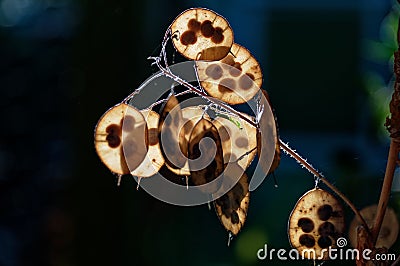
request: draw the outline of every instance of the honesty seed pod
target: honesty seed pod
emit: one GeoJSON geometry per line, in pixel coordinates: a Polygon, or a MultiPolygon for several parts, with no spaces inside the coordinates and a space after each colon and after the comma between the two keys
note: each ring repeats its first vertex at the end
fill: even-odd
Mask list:
{"type": "MultiPolygon", "coordinates": [[[[386,210],[380,232],[378,236],[375,248],[384,248],[389,249],[396,241],[398,236],[399,230],[399,223],[396,216],[395,212],[392,208],[388,207],[386,210]]],[[[369,227],[372,227],[376,217],[377,209],[377,205],[372,205],[361,209],[360,213],[369,227]]],[[[357,229],[362,223],[356,216],[352,221],[350,225],[349,232],[349,238],[350,242],[353,247],[357,247],[357,229]]]]}
{"type": "Polygon", "coordinates": [[[162,151],[166,161],[166,165],[170,171],[176,174],[190,176],[190,171],[187,158],[188,154],[188,145],[191,132],[193,128],[200,119],[205,116],[202,106],[189,106],[181,109],[179,102],[173,94],[170,97],[162,109],[162,113],[159,125],[159,129],[162,141],[162,151]]]}
{"type": "Polygon", "coordinates": [[[164,163],[164,159],[162,155],[159,143],[158,132],[159,115],[155,112],[150,110],[145,110],[141,112],[145,119],[147,124],[148,132],[147,130],[148,142],[148,149],[146,155],[144,159],[141,163],[136,169],[132,169],[131,175],[136,176],[139,178],[149,177],[157,173],[160,169],[164,163]]]}
{"type": "Polygon", "coordinates": [[[289,218],[288,232],[291,245],[298,250],[299,254],[308,259],[319,260],[324,260],[329,259],[328,252],[321,251],[330,247],[336,247],[336,241],[343,233],[345,228],[344,219],[343,208],[335,197],[322,189],[316,188],[305,193],[297,202],[289,218]]]}
{"type": "Polygon", "coordinates": [[[223,177],[224,181],[223,186],[219,189],[224,189],[225,184],[226,185],[230,183],[225,179],[231,179],[236,182],[238,174],[241,174],[239,181],[227,192],[223,195],[214,201],[214,205],[217,215],[225,229],[234,235],[237,235],[243,226],[245,222],[249,205],[250,196],[248,178],[245,172],[238,164],[234,163],[229,163],[224,172],[223,177]]]}
{"type": "MultiPolygon", "coordinates": [[[[271,108],[274,117],[276,133],[275,138],[275,143],[276,141],[275,147],[275,151],[273,160],[271,165],[269,169],[263,169],[264,172],[268,174],[273,173],[276,169],[279,166],[281,157],[280,158],[281,151],[280,153],[279,136],[279,130],[277,122],[277,118],[273,108],[271,104],[270,99],[268,94],[265,90],[261,90],[261,91],[269,104],[271,108]]],[[[262,148],[262,144],[261,135],[260,131],[258,130],[256,135],[257,141],[257,152],[259,157],[260,157],[262,148]]]]}
{"type": "Polygon", "coordinates": [[[180,146],[179,145],[179,130],[180,124],[182,120],[182,114],[180,106],[178,101],[174,94],[171,93],[168,97],[168,99],[165,103],[161,108],[161,113],[159,122],[158,129],[160,136],[160,145],[163,156],[165,160],[165,164],[171,169],[180,169],[184,168],[187,162],[187,158],[182,155],[180,146]]]}
{"type": "MultiPolygon", "coordinates": [[[[247,153],[249,153],[237,162],[243,169],[247,169],[250,164],[254,158],[256,154],[257,141],[256,136],[257,131],[255,127],[251,125],[243,119],[235,116],[219,115],[212,122],[216,127],[220,136],[221,140],[224,158],[224,163],[233,162],[237,161],[240,158],[247,153]]],[[[250,116],[241,112],[240,114],[246,117],[251,120],[250,116]]]]}
{"type": "Polygon", "coordinates": [[[257,61],[246,48],[235,43],[232,45],[231,52],[223,59],[217,62],[212,62],[200,61],[196,62],[198,76],[202,86],[208,94],[223,101],[233,105],[244,103],[250,100],[259,91],[262,84],[262,74],[260,66],[257,61]]]}
{"type": "MultiPolygon", "coordinates": [[[[202,108],[204,106],[189,106],[181,109],[182,119],[180,125],[179,133],[177,132],[179,140],[179,145],[182,153],[186,158],[188,155],[188,147],[190,139],[191,134],[193,129],[200,119],[204,118],[208,119],[208,116],[202,108]]],[[[180,175],[190,175],[189,163],[186,163],[185,166],[177,171],[173,169],[170,169],[180,175]]]]}
{"type": "Polygon", "coordinates": [[[99,120],[95,129],[95,149],[102,162],[114,173],[121,175],[130,173],[130,169],[135,169],[143,160],[147,152],[146,143],[147,138],[146,133],[147,127],[143,115],[133,107],[129,105],[121,103],[109,109],[99,120]]]}
{"type": "Polygon", "coordinates": [[[193,8],[185,11],[178,16],[170,26],[173,38],[172,39],[174,46],[182,55],[191,60],[210,60],[212,61],[221,59],[226,56],[229,52],[233,42],[233,32],[229,24],[225,18],[210,10],[202,8],[193,8]]]}
{"type": "MultiPolygon", "coordinates": [[[[194,127],[191,134],[189,142],[188,151],[189,165],[192,183],[197,186],[204,185],[215,180],[224,170],[223,155],[220,137],[216,128],[209,120],[202,118],[194,127]]],[[[213,183],[215,184],[201,190],[207,193],[213,193],[217,191],[219,187],[220,183],[213,183]]]]}

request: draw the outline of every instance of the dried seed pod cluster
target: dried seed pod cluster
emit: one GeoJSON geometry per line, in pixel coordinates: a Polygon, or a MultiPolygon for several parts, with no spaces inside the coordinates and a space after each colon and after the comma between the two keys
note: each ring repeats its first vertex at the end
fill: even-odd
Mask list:
{"type": "Polygon", "coordinates": [[[238,234],[246,219],[250,197],[249,180],[246,171],[255,157],[263,152],[264,173],[267,174],[274,160],[274,170],[279,163],[279,149],[275,119],[267,101],[261,103],[257,100],[267,94],[260,89],[263,78],[260,65],[247,49],[233,41],[233,31],[226,19],[210,10],[202,8],[193,8],[183,12],[172,23],[167,31],[174,47],[186,59],[195,60],[192,69],[197,79],[198,88],[193,86],[187,81],[182,82],[171,70],[168,63],[158,64],[161,60],[166,60],[165,49],[166,39],[159,57],[155,60],[163,75],[176,81],[186,89],[185,94],[190,93],[205,100],[204,104],[186,106],[172,87],[168,96],[160,98],[145,108],[136,108],[130,101],[139,96],[134,93],[106,112],[100,119],[95,130],[95,148],[102,162],[113,172],[120,176],[128,173],[139,178],[162,177],[180,186],[186,186],[189,194],[192,188],[209,195],[215,207],[216,212],[223,226],[233,235],[238,234]],[[250,115],[233,109],[235,105],[252,102],[257,106],[250,115]],[[267,132],[261,137],[260,130],[267,132]]]}
{"type": "Polygon", "coordinates": [[[335,197],[326,191],[317,188],[307,192],[299,199],[292,212],[289,219],[288,230],[289,238],[292,246],[298,250],[299,254],[308,259],[319,260],[327,260],[329,255],[326,251],[329,247],[336,248],[336,240],[343,234],[345,226],[343,208],[335,197]]]}

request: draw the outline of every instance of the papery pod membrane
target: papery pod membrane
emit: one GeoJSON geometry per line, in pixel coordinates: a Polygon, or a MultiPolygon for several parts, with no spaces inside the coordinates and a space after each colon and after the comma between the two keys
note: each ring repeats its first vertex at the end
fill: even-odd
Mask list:
{"type": "Polygon", "coordinates": [[[178,16],[170,26],[173,44],[176,50],[185,57],[192,60],[210,60],[212,61],[222,59],[228,54],[233,43],[233,32],[229,24],[225,18],[213,11],[203,8],[193,8],[185,11],[178,16]]]}
{"type": "MultiPolygon", "coordinates": [[[[224,171],[223,154],[220,137],[216,128],[209,120],[202,118],[194,127],[191,134],[188,149],[189,166],[191,177],[191,182],[196,186],[206,185],[214,180],[224,171]]],[[[217,179],[211,186],[200,188],[206,193],[215,193],[219,188],[220,184],[217,179]]]]}
{"type": "Polygon", "coordinates": [[[179,169],[183,169],[187,163],[187,159],[182,153],[179,143],[179,132],[183,118],[181,109],[178,100],[172,92],[168,97],[168,99],[161,108],[160,113],[160,118],[158,128],[161,151],[165,161],[165,163],[169,169],[174,169],[175,171],[179,171],[179,169]]]}
{"type": "Polygon", "coordinates": [[[162,108],[159,126],[159,131],[161,135],[161,139],[166,141],[161,143],[161,147],[163,155],[165,158],[166,165],[170,171],[178,175],[190,176],[190,171],[187,158],[188,154],[188,143],[193,128],[200,119],[204,117],[209,117],[205,114],[202,106],[189,106],[182,109],[178,101],[174,95],[170,95],[168,100],[162,108]]]}
{"type": "MultiPolygon", "coordinates": [[[[265,173],[269,174],[274,172],[278,167],[280,163],[281,155],[279,141],[279,129],[278,127],[276,114],[271,104],[270,99],[268,94],[265,90],[261,90],[264,96],[267,100],[270,106],[274,116],[276,132],[275,139],[276,144],[275,145],[275,151],[273,160],[271,165],[269,169],[263,169],[265,173]]],[[[262,143],[260,131],[258,129],[257,134],[257,152],[260,157],[262,147],[262,143]]]]}
{"type": "Polygon", "coordinates": [[[248,178],[245,172],[238,164],[234,163],[230,163],[226,168],[231,170],[224,171],[224,183],[220,189],[225,189],[223,185],[230,185],[226,179],[232,179],[236,184],[228,191],[225,194],[214,200],[214,207],[219,218],[223,226],[228,231],[233,235],[237,235],[244,225],[247,215],[249,205],[250,197],[248,178]],[[237,181],[237,175],[241,173],[241,177],[237,181]]]}
{"type": "Polygon", "coordinates": [[[317,188],[305,193],[297,202],[290,216],[288,226],[288,234],[291,245],[298,250],[299,254],[306,259],[315,260],[325,260],[329,259],[329,254],[325,249],[332,248],[336,248],[336,240],[342,236],[345,228],[343,208],[337,199],[331,194],[321,189],[317,188]]]}
{"type": "MultiPolygon", "coordinates": [[[[247,169],[253,160],[257,152],[257,139],[256,137],[257,133],[257,129],[244,120],[236,116],[221,115],[216,117],[212,122],[216,127],[220,136],[221,140],[224,158],[224,163],[233,162],[237,162],[243,169],[247,169]],[[242,159],[237,160],[242,157],[242,159]]],[[[244,113],[240,114],[244,116],[251,120],[253,119],[248,115],[244,113]]]]}
{"type": "MultiPolygon", "coordinates": [[[[386,210],[385,214],[375,247],[378,248],[385,248],[389,250],[396,241],[398,236],[399,230],[399,223],[396,214],[392,208],[388,207],[386,210]]],[[[377,210],[377,206],[375,203],[374,205],[368,206],[364,208],[360,211],[361,216],[362,216],[367,224],[371,228],[375,221],[377,210]]],[[[356,216],[352,221],[349,228],[349,238],[350,242],[353,247],[357,247],[357,229],[362,223],[356,216]]]]}
{"type": "Polygon", "coordinates": [[[130,173],[129,167],[127,163],[127,159],[124,153],[124,145],[134,145],[137,149],[137,153],[134,154],[128,153],[129,157],[129,164],[132,168],[136,168],[143,160],[147,151],[146,144],[146,130],[147,130],[145,121],[143,115],[133,107],[129,105],[121,103],[107,110],[99,120],[95,129],[95,149],[102,162],[114,173],[121,175],[130,173]],[[132,139],[128,136],[133,136],[138,137],[132,139]]]}
{"type": "Polygon", "coordinates": [[[233,44],[231,51],[226,57],[217,62],[197,61],[196,66],[197,71],[200,82],[205,91],[210,95],[232,105],[241,104],[246,102],[253,98],[260,89],[263,78],[260,65],[247,49],[237,44],[233,44]]]}
{"type": "Polygon", "coordinates": [[[152,176],[158,172],[164,163],[164,158],[161,151],[160,146],[158,134],[159,114],[153,111],[149,110],[140,111],[144,117],[147,124],[148,140],[148,149],[146,155],[144,159],[139,166],[131,171],[131,175],[136,176],[141,178],[148,177],[152,176]]]}

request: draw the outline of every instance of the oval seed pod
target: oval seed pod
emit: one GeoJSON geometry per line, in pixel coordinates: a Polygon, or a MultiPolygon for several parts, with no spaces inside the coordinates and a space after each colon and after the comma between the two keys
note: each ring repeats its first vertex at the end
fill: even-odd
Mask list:
{"type": "MultiPolygon", "coordinates": [[[[275,119],[274,114],[270,105],[267,98],[260,94],[259,103],[259,110],[257,114],[257,119],[259,122],[259,126],[257,130],[257,145],[258,161],[257,170],[260,169],[262,174],[263,172],[266,175],[273,170],[273,163],[278,164],[280,160],[280,151],[278,148],[279,142],[276,122],[275,119]]],[[[265,178],[259,178],[257,175],[256,178],[252,178],[250,182],[250,189],[251,191],[257,188],[262,182],[265,178]]]]}
{"type": "Polygon", "coordinates": [[[299,199],[290,216],[288,227],[288,232],[291,245],[298,250],[299,254],[305,258],[315,260],[324,260],[329,259],[328,252],[321,251],[330,247],[335,248],[337,239],[343,234],[345,227],[343,209],[341,205],[335,197],[322,189],[317,188],[307,192],[299,199]]]}
{"type": "Polygon", "coordinates": [[[141,112],[131,106],[126,111],[122,123],[122,144],[125,160],[130,172],[134,171],[143,161],[147,153],[148,149],[148,130],[146,121],[141,112]]]}
{"type": "Polygon", "coordinates": [[[210,120],[208,116],[205,112],[203,108],[205,106],[189,106],[187,107],[186,107],[181,110],[182,116],[182,128],[180,129],[179,136],[179,141],[181,148],[182,152],[186,155],[187,155],[188,145],[190,138],[191,133],[194,127],[198,122],[200,119],[204,118],[208,120],[210,120]]]}
{"type": "MultiPolygon", "coordinates": [[[[385,214],[381,228],[375,247],[378,248],[384,248],[389,249],[396,241],[398,236],[399,230],[399,223],[396,214],[392,208],[388,207],[385,214]]],[[[372,227],[376,217],[377,209],[377,204],[363,208],[360,212],[361,216],[362,216],[369,227],[372,227]]],[[[363,224],[356,216],[352,221],[350,225],[349,232],[349,238],[350,242],[353,247],[357,247],[357,227],[363,224]]]]}
{"type": "MultiPolygon", "coordinates": [[[[253,160],[257,152],[257,140],[256,135],[257,129],[244,120],[238,117],[234,116],[220,115],[221,116],[217,116],[212,122],[216,127],[220,136],[221,140],[224,158],[224,163],[234,162],[241,158],[238,163],[243,169],[247,169],[253,160]]],[[[250,116],[244,113],[240,113],[245,116],[251,120],[250,116]]]]}
{"type": "Polygon", "coordinates": [[[170,26],[173,44],[177,51],[187,58],[193,60],[210,60],[212,61],[222,59],[228,54],[233,43],[233,32],[229,24],[225,18],[210,10],[202,8],[193,8],[185,11],[178,16],[170,26]]]}
{"type": "Polygon", "coordinates": [[[250,100],[259,91],[262,84],[262,72],[259,64],[257,61],[246,48],[235,43],[232,45],[231,52],[223,59],[217,62],[210,62],[200,61],[196,62],[197,73],[202,86],[208,94],[223,101],[233,105],[244,103],[250,100]]]}
{"type": "MultiPolygon", "coordinates": [[[[189,106],[181,109],[182,118],[179,124],[179,129],[173,133],[177,135],[179,147],[182,154],[186,159],[188,155],[188,145],[190,136],[192,131],[194,127],[201,118],[207,117],[203,109],[199,106],[189,106]]],[[[171,165],[167,163],[167,167],[174,173],[178,175],[183,175],[190,176],[190,171],[188,162],[187,160],[182,168],[175,168],[171,165]]],[[[179,155],[174,155],[177,156],[179,155]]]]}
{"type": "Polygon", "coordinates": [[[168,97],[168,99],[165,103],[161,108],[161,113],[159,122],[158,129],[160,136],[160,143],[161,151],[165,161],[165,164],[171,169],[180,169],[184,168],[187,162],[187,158],[183,156],[180,149],[179,142],[179,132],[180,124],[182,120],[182,112],[178,101],[174,94],[171,93],[168,97]]]}
{"type": "MultiPolygon", "coordinates": [[[[136,109],[129,105],[121,103],[107,110],[99,120],[96,126],[94,135],[95,141],[95,149],[102,162],[113,172],[120,175],[127,174],[130,172],[124,155],[123,148],[122,128],[127,113],[137,113],[136,109]]],[[[145,119],[139,113],[138,120],[145,119]]],[[[145,136],[141,136],[143,141],[145,141],[145,136]]],[[[145,158],[139,158],[138,160],[145,158]]]]}
{"type": "Polygon", "coordinates": [[[148,140],[148,149],[146,155],[144,159],[138,167],[132,171],[131,170],[131,175],[136,176],[141,178],[145,177],[149,177],[157,173],[160,169],[164,163],[164,159],[162,155],[159,143],[158,132],[159,116],[156,112],[149,110],[145,110],[141,112],[145,119],[147,124],[148,132],[147,130],[148,140]]]}
{"type": "MultiPolygon", "coordinates": [[[[204,185],[216,179],[224,170],[223,154],[220,137],[216,128],[211,122],[203,118],[195,125],[192,131],[189,142],[188,151],[189,165],[192,183],[197,186],[204,185]]],[[[201,190],[208,193],[213,193],[217,191],[219,187],[220,183],[216,183],[205,189],[201,190]]]]}
{"type": "MultiPolygon", "coordinates": [[[[279,165],[280,163],[281,156],[279,141],[279,130],[278,126],[277,119],[274,109],[271,104],[270,99],[268,94],[265,90],[261,90],[264,96],[267,100],[271,108],[274,117],[275,123],[276,132],[275,141],[276,141],[275,148],[275,152],[273,160],[271,165],[269,169],[263,169],[265,173],[269,174],[275,171],[279,165]]],[[[257,150],[258,156],[260,156],[262,148],[262,143],[260,131],[257,130],[257,150]]]]}
{"type": "MultiPolygon", "coordinates": [[[[224,179],[227,178],[237,180],[236,174],[242,173],[240,178],[238,182],[227,192],[223,195],[214,201],[214,206],[216,213],[225,229],[230,232],[234,235],[237,235],[243,226],[245,222],[249,205],[250,197],[248,178],[245,172],[238,164],[234,163],[230,163],[225,169],[232,169],[224,172],[224,179]]],[[[225,180],[221,188],[226,184],[225,180]]]]}
{"type": "Polygon", "coordinates": [[[190,175],[190,171],[187,158],[188,154],[188,144],[191,132],[196,123],[203,117],[204,111],[201,106],[189,106],[181,109],[178,101],[174,95],[172,95],[164,107],[162,113],[163,121],[158,125],[163,139],[168,141],[162,145],[164,157],[167,153],[166,161],[166,165],[171,172],[180,175],[190,175]],[[167,124],[163,122],[167,120],[167,124]]]}

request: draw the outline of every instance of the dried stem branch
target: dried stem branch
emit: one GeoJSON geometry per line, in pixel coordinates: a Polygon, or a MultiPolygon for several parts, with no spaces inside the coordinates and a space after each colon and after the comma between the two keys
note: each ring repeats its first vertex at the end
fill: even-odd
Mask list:
{"type": "MultiPolygon", "coordinates": [[[[378,205],[377,215],[372,230],[372,239],[374,244],[376,243],[382,224],[390,195],[394,174],[397,162],[399,160],[400,142],[400,48],[395,52],[394,67],[394,73],[396,78],[394,86],[394,90],[390,104],[390,117],[387,118],[385,125],[390,134],[391,139],[386,170],[384,180],[378,205]]],[[[400,44],[400,27],[399,27],[397,39],[400,44]]],[[[399,26],[400,24],[400,18],[399,20],[399,26]]]]}
{"type": "Polygon", "coordinates": [[[376,244],[376,243],[386,211],[390,195],[396,166],[398,158],[399,150],[399,144],[392,140],[390,144],[387,165],[383,184],[379,201],[378,206],[376,218],[373,226],[371,230],[372,243],[376,244]]]}
{"type": "Polygon", "coordinates": [[[291,156],[321,181],[329,188],[341,198],[350,208],[366,228],[368,228],[367,224],[356,207],[355,206],[341,191],[332,184],[320,173],[309,163],[296,152],[280,139],[279,140],[279,144],[281,149],[283,150],[291,156]]]}
{"type": "Polygon", "coordinates": [[[190,90],[194,93],[217,105],[226,110],[234,114],[250,124],[251,125],[255,127],[259,126],[253,121],[231,107],[225,103],[215,98],[208,95],[198,88],[197,88],[188,82],[182,79],[174,74],[169,70],[162,66],[160,62],[161,61],[161,57],[151,57],[148,59],[152,59],[155,60],[155,63],[160,70],[165,76],[170,78],[177,82],[179,84],[184,86],[190,90]]]}

